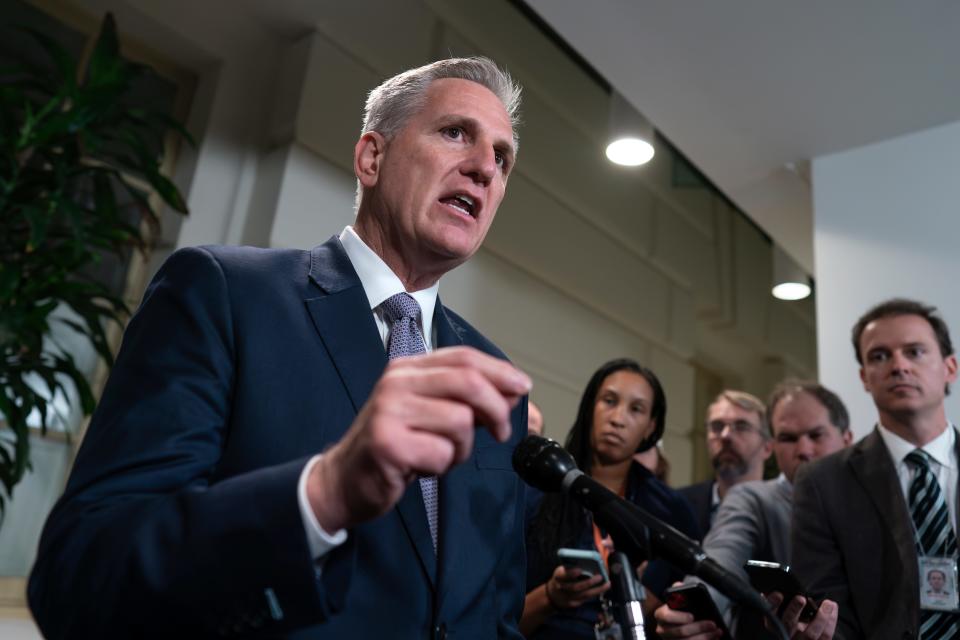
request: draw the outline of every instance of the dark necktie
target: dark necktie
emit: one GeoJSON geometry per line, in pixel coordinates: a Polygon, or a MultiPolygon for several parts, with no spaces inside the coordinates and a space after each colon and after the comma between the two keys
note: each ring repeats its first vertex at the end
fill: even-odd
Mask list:
{"type": "MultiPolygon", "coordinates": [[[[956,558],[958,549],[955,534],[951,525],[946,501],[938,481],[929,464],[929,455],[918,448],[906,455],[905,461],[915,467],[915,474],[909,488],[909,506],[916,531],[917,552],[922,555],[956,558]]],[[[960,630],[960,615],[950,612],[920,610],[920,640],[933,640],[956,638],[960,630]]]]}
{"type": "MultiPolygon", "coordinates": [[[[388,357],[392,359],[406,356],[426,353],[425,343],[419,325],[421,310],[417,301],[404,291],[392,296],[382,303],[381,306],[390,325],[388,344],[388,357]]],[[[426,511],[431,536],[435,552],[437,547],[438,480],[436,476],[420,477],[419,481],[426,511]]]]}

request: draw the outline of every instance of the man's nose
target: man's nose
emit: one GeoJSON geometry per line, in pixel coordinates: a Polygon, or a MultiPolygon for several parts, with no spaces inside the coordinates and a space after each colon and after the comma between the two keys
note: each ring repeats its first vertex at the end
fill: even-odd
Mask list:
{"type": "Polygon", "coordinates": [[[489,184],[499,169],[497,161],[497,153],[492,147],[484,145],[477,145],[472,147],[466,160],[461,170],[465,174],[471,176],[475,182],[485,185],[489,184]]]}
{"type": "Polygon", "coordinates": [[[907,358],[901,351],[895,351],[891,356],[890,362],[891,364],[891,372],[899,373],[910,370],[912,364],[909,358],[907,358]]]}

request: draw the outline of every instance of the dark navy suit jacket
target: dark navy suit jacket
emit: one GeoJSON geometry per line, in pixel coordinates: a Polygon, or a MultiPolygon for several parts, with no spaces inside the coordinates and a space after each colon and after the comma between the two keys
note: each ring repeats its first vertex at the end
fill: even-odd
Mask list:
{"type": "MultiPolygon", "coordinates": [[[[28,589],[31,607],[46,637],[195,637],[242,635],[303,638],[514,638],[524,596],[523,487],[510,465],[511,448],[526,434],[526,401],[513,410],[513,438],[504,445],[478,427],[472,457],[440,479],[439,552],[433,550],[419,487],[414,482],[394,510],[349,532],[348,541],[327,555],[319,580],[309,552],[297,501],[297,480],[309,457],[342,438],[386,366],[387,357],[362,287],[337,238],[309,251],[211,247],[179,250],[161,268],[128,326],[117,361],[83,443],[64,495],[47,522],[28,589]]],[[[459,317],[438,303],[434,318],[439,346],[466,344],[503,358],[503,354],[459,317]]]]}
{"type": "Polygon", "coordinates": [[[702,535],[700,542],[705,538],[711,527],[711,521],[712,503],[714,480],[705,481],[677,489],[680,495],[688,501],[692,508],[702,535]]]}

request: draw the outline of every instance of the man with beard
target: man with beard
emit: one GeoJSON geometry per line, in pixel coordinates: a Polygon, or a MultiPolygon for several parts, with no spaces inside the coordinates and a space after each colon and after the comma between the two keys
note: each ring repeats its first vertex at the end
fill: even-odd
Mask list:
{"type": "Polygon", "coordinates": [[[680,493],[690,502],[704,537],[713,523],[719,505],[731,487],[742,482],[762,479],[764,463],[772,453],[772,443],[764,405],[757,397],[743,391],[727,390],[722,391],[708,408],[706,425],[707,447],[716,474],[713,479],[679,489],[680,493]]]}
{"type": "MultiPolygon", "coordinates": [[[[759,560],[789,565],[791,560],[790,545],[791,516],[793,504],[793,481],[801,466],[847,447],[852,441],[848,412],[839,397],[824,386],[812,381],[788,380],[778,385],[769,398],[769,423],[774,435],[774,455],[782,473],[779,477],[765,481],[742,483],[731,489],[720,508],[714,526],[703,542],[704,551],[729,571],[748,579],[743,567],[747,560],[759,560]]],[[[679,638],[694,640],[719,637],[719,632],[713,622],[694,619],[691,614],[672,610],[664,606],[657,609],[658,632],[662,638],[679,638]]],[[[794,608],[788,607],[783,620],[785,626],[800,633],[801,638],[829,638],[834,631],[838,616],[836,603],[826,600],[820,605],[816,619],[807,624],[799,622],[794,616],[806,602],[798,597],[794,608]]],[[[739,638],[758,638],[777,637],[765,632],[762,620],[753,612],[744,612],[732,609],[734,635],[739,638]]],[[[728,617],[731,607],[729,599],[710,589],[721,613],[728,617]]]]}

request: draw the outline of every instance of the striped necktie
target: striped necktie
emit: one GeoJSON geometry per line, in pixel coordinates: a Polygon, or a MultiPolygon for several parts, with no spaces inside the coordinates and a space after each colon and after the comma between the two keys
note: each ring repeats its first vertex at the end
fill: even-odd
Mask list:
{"type": "MultiPolygon", "coordinates": [[[[426,352],[425,344],[419,325],[421,310],[416,300],[404,291],[392,296],[382,303],[381,306],[390,325],[388,344],[388,357],[392,359],[405,356],[421,354],[426,352]]],[[[429,528],[435,552],[437,548],[438,502],[438,478],[434,476],[420,478],[419,481],[428,519],[429,528]]]]}
{"type": "MultiPolygon", "coordinates": [[[[909,488],[909,506],[915,527],[917,548],[920,555],[956,558],[958,549],[956,537],[952,526],[946,501],[937,479],[930,467],[928,454],[918,448],[906,455],[905,461],[915,468],[915,474],[909,488]]],[[[935,640],[955,638],[960,634],[960,614],[938,611],[920,610],[920,640],[935,640]]]]}

